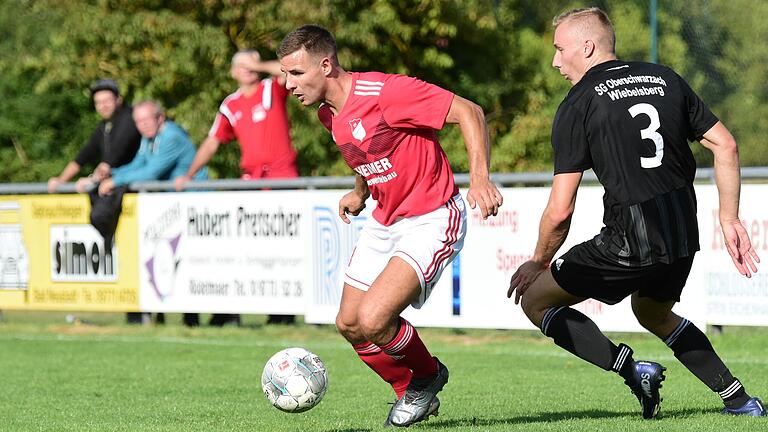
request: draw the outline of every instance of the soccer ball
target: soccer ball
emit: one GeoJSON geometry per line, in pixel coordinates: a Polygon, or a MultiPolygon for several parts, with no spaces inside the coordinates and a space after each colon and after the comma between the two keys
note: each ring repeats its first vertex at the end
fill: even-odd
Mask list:
{"type": "Polygon", "coordinates": [[[274,354],[267,362],[264,368],[262,376],[262,388],[265,395],[272,405],[285,412],[297,413],[309,410],[321,401],[327,389],[327,375],[325,367],[321,359],[314,354],[303,348],[288,348],[274,354]]]}

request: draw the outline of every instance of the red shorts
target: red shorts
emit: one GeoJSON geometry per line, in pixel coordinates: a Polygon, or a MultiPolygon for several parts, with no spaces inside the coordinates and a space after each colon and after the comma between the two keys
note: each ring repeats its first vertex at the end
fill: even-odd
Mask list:
{"type": "Polygon", "coordinates": [[[267,179],[294,178],[298,177],[298,172],[295,164],[289,163],[287,164],[278,162],[271,164],[263,164],[250,167],[242,167],[243,172],[240,178],[244,180],[267,179]]]}

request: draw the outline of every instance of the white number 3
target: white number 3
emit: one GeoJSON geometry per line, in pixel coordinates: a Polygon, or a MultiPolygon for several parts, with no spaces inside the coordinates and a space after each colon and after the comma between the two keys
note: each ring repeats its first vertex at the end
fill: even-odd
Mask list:
{"type": "Polygon", "coordinates": [[[661,166],[664,150],[664,144],[663,137],[657,131],[660,125],[658,112],[654,106],[646,103],[641,103],[633,106],[628,109],[633,118],[640,114],[646,114],[650,119],[650,123],[648,127],[640,131],[642,139],[648,139],[653,141],[655,145],[655,156],[651,157],[641,157],[640,159],[642,168],[655,168],[661,166]]]}

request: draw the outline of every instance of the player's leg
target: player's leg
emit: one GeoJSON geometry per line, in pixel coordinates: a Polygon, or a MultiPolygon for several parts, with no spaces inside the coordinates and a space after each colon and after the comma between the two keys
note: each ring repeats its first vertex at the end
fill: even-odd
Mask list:
{"type": "Polygon", "coordinates": [[[387,420],[387,425],[406,426],[423,420],[436,413],[440,404],[437,394],[448,381],[448,369],[428,351],[415,328],[399,315],[409,304],[418,309],[424,304],[443,271],[463,247],[463,242],[466,232],[466,211],[461,195],[455,195],[443,206],[429,213],[400,220],[391,226],[388,230],[395,240],[395,248],[385,268],[372,284],[360,308],[359,317],[364,333],[387,353],[402,360],[414,373],[405,393],[393,407],[387,420]]]}
{"type": "Polygon", "coordinates": [[[362,330],[358,319],[362,300],[368,295],[368,291],[387,266],[395,247],[394,239],[389,229],[371,218],[365,224],[346,269],[344,280],[345,284],[339,312],[336,323],[341,333],[351,343],[361,359],[383,379],[390,384],[399,398],[403,395],[410,381],[412,373],[401,358],[395,358],[386,353],[377,345],[367,338],[362,330]]]}
{"type": "Polygon", "coordinates": [[[592,320],[582,313],[568,306],[581,302],[586,298],[569,293],[558,285],[550,271],[545,271],[533,283],[522,298],[522,308],[533,324],[540,328],[543,334],[552,338],[557,345],[580,358],[605,370],[617,372],[626,379],[632,377],[633,371],[632,349],[624,344],[617,345],[607,338],[592,320]]]}
{"type": "Polygon", "coordinates": [[[539,327],[545,335],[553,338],[556,344],[577,356],[607,371],[613,371],[620,375],[636,396],[641,405],[644,418],[652,418],[659,414],[661,398],[659,394],[664,368],[656,363],[642,361],[634,362],[632,349],[624,344],[616,345],[602,333],[595,323],[582,313],[568,306],[579,302],[589,297],[597,297],[611,304],[617,303],[632,291],[631,283],[624,284],[621,279],[631,277],[631,274],[614,274],[608,269],[599,270],[576,263],[572,253],[561,266],[553,268],[551,272],[543,272],[523,296],[523,309],[531,321],[539,327]],[[569,293],[555,280],[554,271],[560,281],[569,284],[569,293]],[[607,281],[619,280],[619,287],[607,281]],[[625,289],[619,289],[625,285],[625,289]]]}
{"type": "Polygon", "coordinates": [[[665,342],[672,350],[677,359],[709,388],[720,396],[725,406],[723,413],[731,414],[761,416],[766,414],[759,400],[748,395],[739,380],[732,375],[730,371],[715,351],[706,335],[688,320],[677,315],[671,311],[676,301],[658,301],[635,293],[632,297],[633,310],[641,325],[665,342]]]}
{"type": "Polygon", "coordinates": [[[362,300],[358,312],[359,325],[366,339],[381,347],[387,353],[396,357],[402,357],[405,363],[413,372],[413,378],[421,378],[437,373],[437,364],[422,342],[413,326],[406,320],[400,317],[401,312],[419,295],[421,288],[418,277],[412,266],[398,257],[392,257],[384,270],[375,281],[362,300]]]}
{"type": "Polygon", "coordinates": [[[380,347],[366,339],[361,330],[357,318],[360,304],[366,292],[345,283],[343,290],[340,308],[336,318],[336,326],[342,336],[351,344],[362,361],[381,377],[385,381],[391,385],[398,399],[404,394],[411,378],[411,370],[403,363],[402,359],[397,359],[384,352],[380,347]]]}
{"type": "Polygon", "coordinates": [[[429,416],[437,413],[440,403],[436,395],[448,381],[448,369],[430,354],[415,328],[406,320],[400,317],[400,313],[418,298],[421,291],[420,281],[413,267],[402,259],[394,256],[363,298],[358,311],[358,321],[365,339],[370,340],[384,352],[401,362],[412,371],[412,377],[406,391],[393,406],[384,425],[406,426],[424,420],[429,416]]]}

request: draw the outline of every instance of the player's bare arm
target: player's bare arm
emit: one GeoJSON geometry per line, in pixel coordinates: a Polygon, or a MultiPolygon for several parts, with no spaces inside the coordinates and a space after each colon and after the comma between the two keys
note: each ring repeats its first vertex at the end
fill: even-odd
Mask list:
{"type": "Polygon", "coordinates": [[[741,184],[738,151],[738,146],[734,138],[727,128],[720,121],[704,134],[701,144],[714,153],[715,179],[719,195],[719,217],[725,243],[729,254],[735,266],[740,273],[748,278],[757,271],[756,263],[761,262],[751,243],[749,236],[738,215],[741,184]]]}
{"type": "Polygon", "coordinates": [[[469,158],[470,170],[470,185],[467,197],[470,207],[474,209],[478,204],[484,219],[492,215],[497,215],[498,209],[503,204],[503,197],[496,187],[490,180],[489,172],[490,154],[490,143],[483,110],[475,103],[456,95],[454,98],[446,118],[446,123],[456,124],[460,126],[469,158]]]}
{"type": "Polygon", "coordinates": [[[275,60],[263,61],[259,60],[256,64],[256,71],[268,74],[273,76],[277,78],[280,86],[285,86],[285,75],[282,70],[280,62],[275,60]]]}
{"type": "Polygon", "coordinates": [[[370,192],[364,177],[357,175],[356,178],[355,188],[342,197],[339,203],[339,216],[345,223],[349,224],[351,222],[347,215],[350,214],[356,217],[366,207],[365,202],[370,195],[370,192]]]}
{"type": "Polygon", "coordinates": [[[78,163],[74,161],[70,161],[66,166],[59,176],[50,178],[48,182],[48,193],[54,193],[60,184],[67,182],[75,176],[80,171],[81,167],[78,163]]]}
{"type": "Polygon", "coordinates": [[[176,191],[180,191],[183,190],[185,183],[191,180],[194,176],[202,167],[206,165],[217,151],[219,147],[220,143],[214,136],[210,136],[205,139],[196,153],[188,171],[185,175],[177,177],[174,181],[174,186],[176,191]]]}
{"type": "Polygon", "coordinates": [[[541,273],[548,268],[555,254],[563,244],[569,231],[571,219],[574,210],[578,187],[582,177],[582,172],[555,174],[548,203],[542,215],[539,227],[539,235],[533,258],[522,264],[511,278],[508,290],[507,297],[511,297],[515,292],[515,304],[519,304],[520,298],[541,273]]]}

